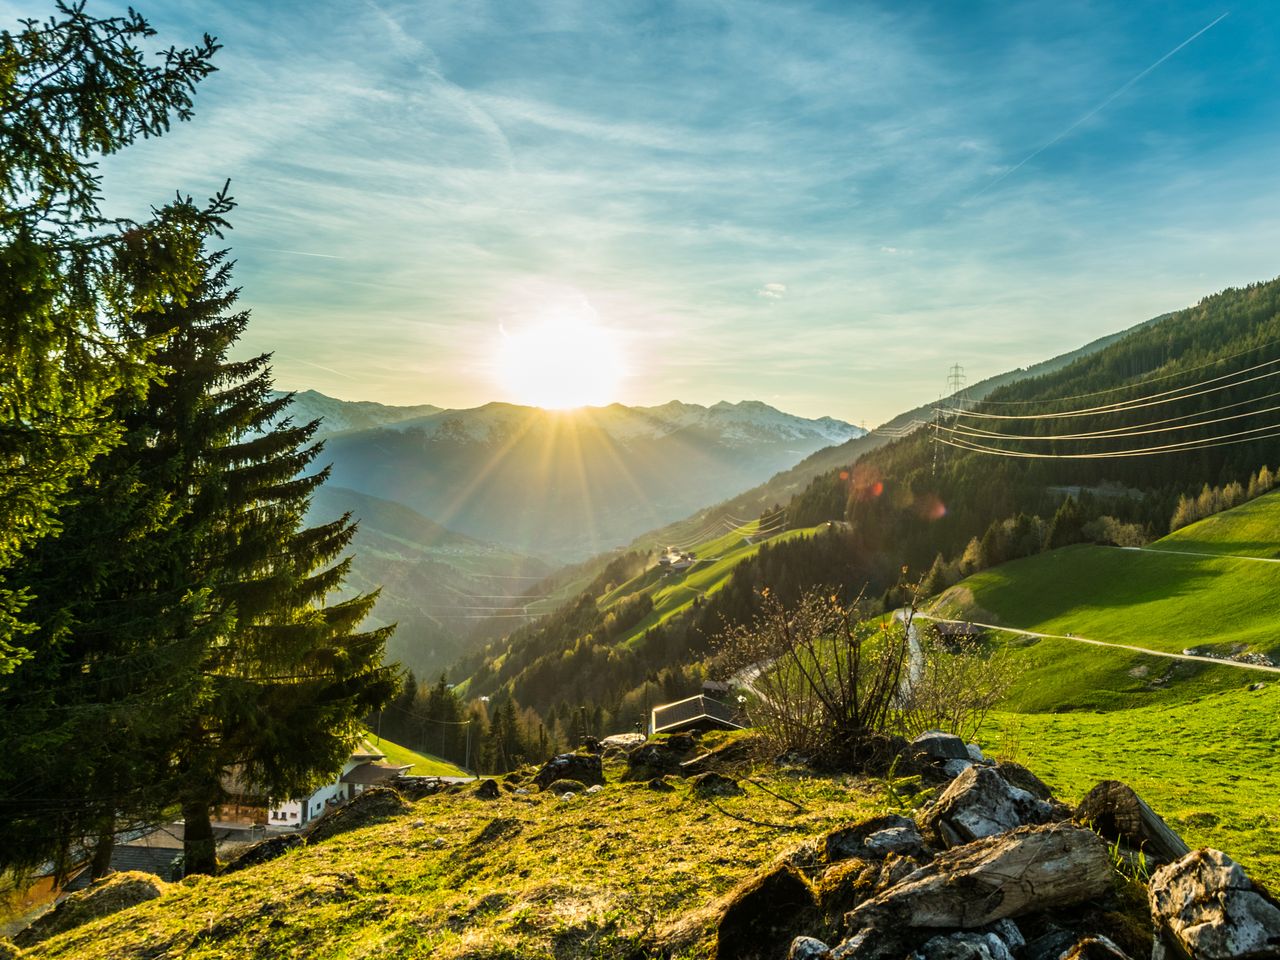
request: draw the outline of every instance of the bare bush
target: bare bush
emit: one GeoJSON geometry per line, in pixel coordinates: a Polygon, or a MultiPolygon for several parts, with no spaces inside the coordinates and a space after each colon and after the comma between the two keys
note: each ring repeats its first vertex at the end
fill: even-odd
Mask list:
{"type": "Polygon", "coordinates": [[[919,650],[913,652],[913,666],[909,683],[904,684],[897,704],[899,725],[902,733],[910,739],[927,730],[941,730],[959,736],[967,741],[974,738],[992,708],[1007,696],[1017,678],[1018,670],[1013,658],[1004,651],[989,652],[979,640],[968,638],[942,638],[934,626],[917,623],[914,631],[919,650]]]}
{"type": "Polygon", "coordinates": [[[911,617],[868,619],[861,601],[845,607],[834,597],[811,590],[789,609],[766,589],[761,594],[762,611],[751,625],[730,630],[719,638],[721,656],[742,687],[754,695],[747,708],[752,724],[774,753],[794,752],[831,765],[856,766],[866,761],[868,751],[896,722],[896,703],[909,658],[907,631],[911,617]]]}

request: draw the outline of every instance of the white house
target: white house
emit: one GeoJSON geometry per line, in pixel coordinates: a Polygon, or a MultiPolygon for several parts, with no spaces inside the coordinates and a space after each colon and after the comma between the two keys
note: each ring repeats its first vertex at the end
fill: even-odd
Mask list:
{"type": "Polygon", "coordinates": [[[314,820],[330,808],[352,799],[368,787],[390,780],[410,769],[412,764],[400,766],[376,762],[386,758],[363,739],[357,745],[334,781],[323,785],[305,796],[285,801],[272,801],[268,803],[268,826],[300,827],[314,820]]]}

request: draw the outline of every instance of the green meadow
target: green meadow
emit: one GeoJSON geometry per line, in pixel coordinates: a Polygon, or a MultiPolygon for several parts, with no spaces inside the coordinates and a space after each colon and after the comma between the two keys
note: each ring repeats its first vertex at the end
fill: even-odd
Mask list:
{"type": "Polygon", "coordinates": [[[1074,546],[1001,565],[966,579],[940,596],[929,612],[1063,636],[1035,638],[1002,632],[991,635],[990,644],[1013,653],[1022,667],[1016,685],[982,733],[988,749],[1028,764],[1066,800],[1076,801],[1101,779],[1129,782],[1191,845],[1214,845],[1229,852],[1263,880],[1280,883],[1280,752],[1276,732],[1280,714],[1280,674],[1086,645],[1065,637],[1069,635],[1175,653],[1194,646],[1225,654],[1245,650],[1280,655],[1280,565],[1244,558],[1280,556],[1280,495],[1272,494],[1191,525],[1138,551],[1099,546],[1074,546]]]}

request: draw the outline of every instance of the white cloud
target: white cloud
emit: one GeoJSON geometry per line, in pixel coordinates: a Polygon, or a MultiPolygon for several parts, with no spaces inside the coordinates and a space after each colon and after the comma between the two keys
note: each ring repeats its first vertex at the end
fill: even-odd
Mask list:
{"type": "Polygon", "coordinates": [[[771,282],[765,284],[755,292],[757,296],[764,299],[775,300],[781,300],[785,295],[788,289],[786,285],[778,282],[771,282]]]}

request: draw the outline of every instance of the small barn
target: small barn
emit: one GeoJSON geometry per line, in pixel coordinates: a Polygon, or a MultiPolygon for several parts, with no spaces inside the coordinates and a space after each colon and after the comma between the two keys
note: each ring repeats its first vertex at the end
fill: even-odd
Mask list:
{"type": "Polygon", "coordinates": [[[733,730],[744,729],[744,724],[735,708],[703,694],[656,707],[652,710],[649,734],[721,730],[733,730]]]}

